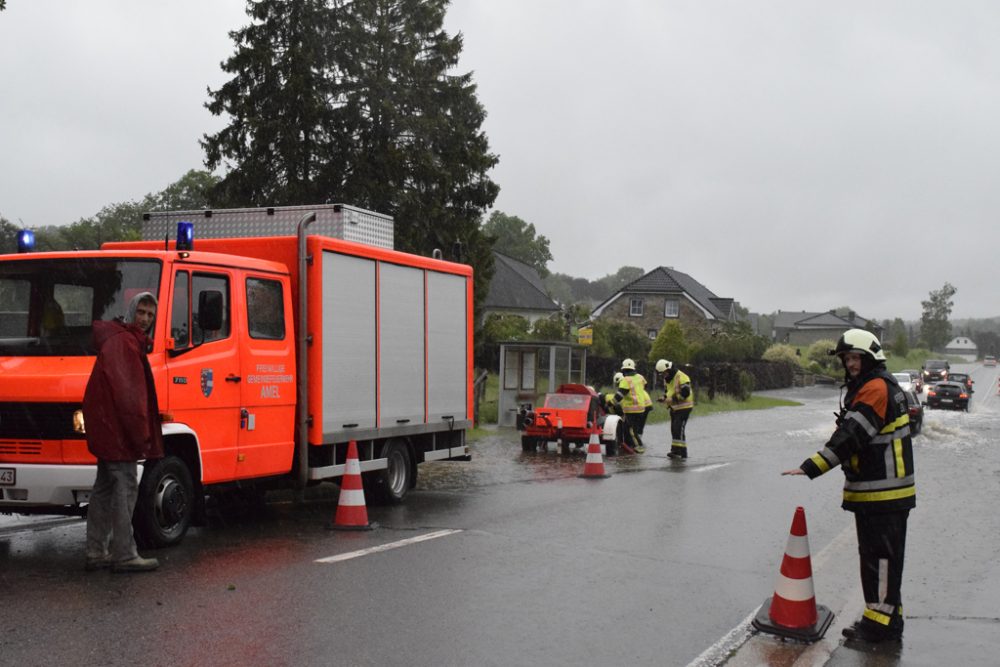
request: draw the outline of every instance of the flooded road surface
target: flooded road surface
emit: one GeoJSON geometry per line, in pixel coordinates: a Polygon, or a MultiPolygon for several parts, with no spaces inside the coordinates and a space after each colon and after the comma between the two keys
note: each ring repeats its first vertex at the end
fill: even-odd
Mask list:
{"type": "Polygon", "coordinates": [[[999,651],[1000,537],[994,505],[1000,474],[1000,398],[995,393],[997,370],[970,366],[978,383],[971,413],[931,411],[916,442],[919,507],[911,514],[904,588],[907,624],[904,644],[868,652],[841,643],[839,628],[854,621],[861,609],[853,519],[838,507],[842,477],[838,470],[814,481],[779,476],[819,449],[831,431],[838,390],[821,387],[768,392],[803,402],[802,406],[692,418],[687,427],[691,458],[684,463],[668,460],[669,424],[646,427],[647,455],[604,458],[609,479],[580,479],[585,453],[522,453],[516,431],[497,431],[473,443],[473,461],[424,464],[415,490],[402,506],[367,508],[378,529],[358,534],[327,531],[336,507],[335,492],[298,506],[275,498],[262,515],[223,516],[210,527],[194,529],[181,546],[156,553],[164,566],[154,574],[127,576],[82,572],[83,524],[62,519],[33,531],[24,522],[0,524],[0,579],[6,603],[0,607],[0,646],[5,664],[380,665],[634,664],[639,665],[868,665],[995,664],[999,651]],[[838,614],[825,639],[810,648],[750,632],[749,620],[772,590],[797,506],[806,509],[817,601],[838,614]],[[102,637],[128,637],[125,643],[108,644],[102,637]]]}

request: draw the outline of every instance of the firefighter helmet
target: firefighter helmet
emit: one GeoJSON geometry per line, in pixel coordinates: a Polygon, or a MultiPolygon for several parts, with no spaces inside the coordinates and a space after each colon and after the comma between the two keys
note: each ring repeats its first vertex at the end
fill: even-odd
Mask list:
{"type": "Polygon", "coordinates": [[[840,336],[835,349],[830,353],[841,357],[845,354],[853,352],[869,356],[876,361],[885,361],[886,359],[882,346],[877,337],[869,331],[861,329],[850,329],[840,336]]]}
{"type": "Polygon", "coordinates": [[[624,375],[620,372],[616,372],[613,377],[613,382],[615,387],[616,387],[620,384],[624,377],[624,375]]]}
{"type": "Polygon", "coordinates": [[[623,370],[635,370],[636,366],[634,360],[630,358],[627,358],[623,360],[621,368],[623,370]]]}
{"type": "Polygon", "coordinates": [[[672,368],[673,365],[672,362],[665,359],[660,359],[656,362],[655,369],[657,373],[663,373],[672,368]]]}

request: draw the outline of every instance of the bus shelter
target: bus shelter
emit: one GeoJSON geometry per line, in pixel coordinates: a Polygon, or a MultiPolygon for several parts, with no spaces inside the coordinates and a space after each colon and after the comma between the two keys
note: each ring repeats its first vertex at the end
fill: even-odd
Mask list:
{"type": "Polygon", "coordinates": [[[518,408],[523,404],[528,403],[535,407],[540,407],[547,392],[555,390],[560,384],[571,383],[584,384],[586,375],[586,347],[577,344],[562,342],[518,341],[500,343],[499,356],[499,373],[498,426],[515,427],[518,408]]]}

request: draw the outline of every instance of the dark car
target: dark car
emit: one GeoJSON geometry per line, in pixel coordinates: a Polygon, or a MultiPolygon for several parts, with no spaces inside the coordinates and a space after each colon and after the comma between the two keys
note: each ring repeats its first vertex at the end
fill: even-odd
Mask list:
{"type": "Polygon", "coordinates": [[[945,360],[926,360],[922,367],[922,376],[925,384],[930,384],[936,382],[947,380],[949,376],[950,366],[949,362],[945,360]]]}
{"type": "Polygon", "coordinates": [[[969,411],[969,395],[964,384],[955,382],[943,381],[929,387],[927,391],[927,406],[930,408],[944,408],[964,410],[969,411]]]}
{"type": "Polygon", "coordinates": [[[907,400],[910,423],[910,431],[912,436],[919,435],[922,429],[923,415],[924,410],[919,398],[913,390],[903,390],[907,400]]]}
{"type": "Polygon", "coordinates": [[[973,386],[974,382],[969,374],[956,372],[952,373],[949,373],[948,380],[950,382],[956,382],[965,385],[967,392],[970,394],[974,392],[973,386]]]}

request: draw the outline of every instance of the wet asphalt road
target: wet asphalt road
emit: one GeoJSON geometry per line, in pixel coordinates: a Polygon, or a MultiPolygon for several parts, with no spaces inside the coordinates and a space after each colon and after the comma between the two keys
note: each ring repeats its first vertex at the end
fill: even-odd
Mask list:
{"type": "Polygon", "coordinates": [[[682,464],[667,460],[668,424],[647,428],[648,454],[605,460],[610,479],[580,479],[584,454],[521,454],[516,432],[500,431],[474,443],[474,461],[425,464],[417,488],[402,507],[367,509],[380,528],[366,533],[330,532],[336,499],[320,497],[300,506],[274,499],[262,516],[225,512],[210,527],[193,529],[181,546],[157,553],[164,566],[154,574],[83,573],[83,527],[81,521],[0,518],[0,664],[150,665],[526,665],[530,664],[743,665],[996,665],[1000,654],[1000,537],[994,504],[1000,473],[1000,396],[996,395],[998,369],[969,365],[978,384],[971,413],[930,411],[917,442],[918,508],[911,514],[904,591],[907,627],[903,644],[870,651],[841,643],[838,628],[853,621],[861,609],[852,518],[839,508],[840,471],[814,481],[779,476],[817,449],[831,430],[838,391],[820,387],[769,392],[802,401],[804,406],[693,418],[688,427],[692,459],[682,464]],[[815,646],[787,643],[748,631],[748,620],[772,590],[796,505],[806,509],[817,600],[837,613],[834,627],[815,646]],[[429,535],[437,537],[382,551],[362,551],[429,535]]]}

